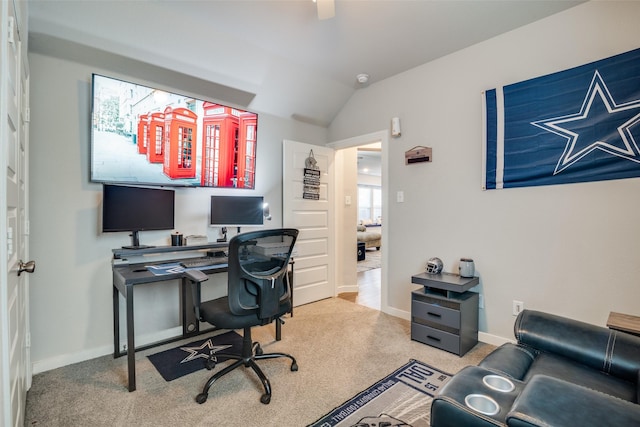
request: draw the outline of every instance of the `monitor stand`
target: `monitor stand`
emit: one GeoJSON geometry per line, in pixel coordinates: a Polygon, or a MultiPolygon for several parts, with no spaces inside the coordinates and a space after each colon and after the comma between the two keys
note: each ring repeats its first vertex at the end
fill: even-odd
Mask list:
{"type": "Polygon", "coordinates": [[[222,227],[221,230],[222,237],[217,239],[217,242],[221,243],[223,242],[227,242],[227,229],[226,227],[222,227]]]}
{"type": "Polygon", "coordinates": [[[139,232],[137,229],[136,231],[132,231],[131,235],[130,235],[132,239],[132,245],[121,247],[124,249],[134,249],[132,250],[141,249],[152,248],[156,246],[146,245],[140,245],[139,240],[139,232]]]}

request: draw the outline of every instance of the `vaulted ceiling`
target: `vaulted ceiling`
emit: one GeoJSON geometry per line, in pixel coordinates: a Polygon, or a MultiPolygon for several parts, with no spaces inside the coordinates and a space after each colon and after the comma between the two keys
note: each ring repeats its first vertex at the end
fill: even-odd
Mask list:
{"type": "MultiPolygon", "coordinates": [[[[327,127],[356,90],[366,90],[367,86],[435,59],[572,7],[583,1],[526,0],[335,0],[335,18],[318,20],[316,5],[310,0],[165,0],[29,0],[30,47],[34,52],[71,57],[90,50],[116,58],[133,60],[190,76],[213,88],[218,101],[234,103],[252,110],[327,127]],[[360,84],[355,77],[362,72],[369,75],[368,84],[360,84]]],[[[152,73],[148,77],[151,82],[163,78],[152,73]]]]}

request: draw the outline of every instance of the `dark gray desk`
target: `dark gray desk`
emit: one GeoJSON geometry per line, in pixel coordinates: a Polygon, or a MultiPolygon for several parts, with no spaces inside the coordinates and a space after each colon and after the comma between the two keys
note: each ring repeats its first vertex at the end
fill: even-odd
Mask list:
{"type": "MultiPolygon", "coordinates": [[[[129,249],[114,249],[112,265],[113,281],[114,359],[127,354],[128,364],[128,389],[133,392],[136,388],[135,369],[135,351],[146,349],[215,330],[211,328],[200,331],[199,320],[195,317],[190,285],[187,280],[183,278],[181,273],[157,275],[147,270],[146,265],[162,264],[185,259],[202,257],[207,250],[222,250],[228,247],[228,243],[211,243],[206,245],[190,246],[166,246],[133,250],[129,249]],[[135,343],[134,312],[134,286],[180,279],[180,289],[182,326],[183,330],[182,335],[136,348],[135,343]],[[127,347],[125,351],[120,350],[120,308],[119,293],[125,298],[126,312],[127,347]],[[182,253],[178,260],[166,259],[159,261],[137,262],[128,260],[138,260],[141,256],[150,255],[168,254],[169,258],[171,253],[182,253]],[[194,256],[190,256],[184,252],[192,252],[194,256]]],[[[228,269],[226,265],[214,265],[200,269],[207,274],[225,273],[228,269]]],[[[281,340],[281,322],[276,319],[276,340],[281,340]]],[[[292,282],[293,275],[293,260],[290,261],[291,269],[289,277],[292,282]]],[[[293,285],[291,281],[291,293],[293,285]]]]}

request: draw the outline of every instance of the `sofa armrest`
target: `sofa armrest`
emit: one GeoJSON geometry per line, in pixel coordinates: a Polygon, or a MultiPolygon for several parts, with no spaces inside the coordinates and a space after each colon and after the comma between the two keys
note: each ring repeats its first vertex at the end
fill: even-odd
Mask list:
{"type": "Polygon", "coordinates": [[[606,425],[615,426],[623,426],[640,425],[640,405],[564,381],[543,375],[535,375],[527,384],[507,415],[506,422],[509,427],[554,426],[560,426],[601,427],[606,425]]]}
{"type": "Polygon", "coordinates": [[[602,327],[546,313],[530,310],[523,310],[518,316],[514,325],[514,334],[520,344],[545,352],[553,353],[570,359],[582,364],[633,383],[638,382],[638,372],[640,368],[640,337],[612,330],[602,327]]]}
{"type": "Polygon", "coordinates": [[[525,377],[536,357],[537,352],[533,352],[528,348],[518,345],[510,343],[505,343],[490,353],[480,362],[478,366],[495,371],[514,379],[521,380],[525,377]]]}

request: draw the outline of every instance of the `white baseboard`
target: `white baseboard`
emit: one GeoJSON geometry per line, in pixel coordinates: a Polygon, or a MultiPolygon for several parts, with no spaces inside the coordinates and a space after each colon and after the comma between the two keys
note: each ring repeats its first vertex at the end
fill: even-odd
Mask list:
{"type": "Polygon", "coordinates": [[[509,342],[516,342],[512,339],[509,339],[502,337],[490,334],[483,332],[478,332],[478,340],[485,343],[492,345],[499,346],[509,342]]]}
{"type": "Polygon", "coordinates": [[[101,347],[95,348],[74,353],[69,353],[46,359],[33,362],[32,367],[32,373],[34,375],[68,365],[81,362],[113,353],[113,346],[103,346],[101,347]]]}
{"type": "MultiPolygon", "coordinates": [[[[113,349],[112,345],[107,345],[77,352],[64,354],[50,358],[34,362],[32,366],[32,371],[33,375],[55,369],[65,366],[104,356],[113,354],[113,349]]],[[[149,334],[138,336],[136,338],[136,347],[172,338],[182,334],[182,326],[149,334]]],[[[126,335],[125,340],[120,342],[120,350],[126,343],[126,335]]]]}
{"type": "Polygon", "coordinates": [[[339,285],[337,288],[337,293],[336,295],[343,293],[356,292],[359,290],[358,285],[339,285]]]}
{"type": "Polygon", "coordinates": [[[411,321],[411,313],[406,311],[397,309],[393,307],[387,306],[383,307],[382,307],[381,311],[385,312],[384,313],[410,321],[411,321]]]}

